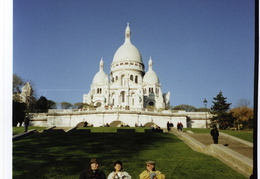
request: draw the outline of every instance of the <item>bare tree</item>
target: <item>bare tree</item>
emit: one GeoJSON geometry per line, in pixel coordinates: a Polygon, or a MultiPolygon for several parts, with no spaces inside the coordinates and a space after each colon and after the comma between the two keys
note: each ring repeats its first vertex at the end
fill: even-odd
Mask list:
{"type": "Polygon", "coordinates": [[[252,102],[248,99],[240,99],[237,104],[236,107],[251,107],[250,103],[252,102]]]}

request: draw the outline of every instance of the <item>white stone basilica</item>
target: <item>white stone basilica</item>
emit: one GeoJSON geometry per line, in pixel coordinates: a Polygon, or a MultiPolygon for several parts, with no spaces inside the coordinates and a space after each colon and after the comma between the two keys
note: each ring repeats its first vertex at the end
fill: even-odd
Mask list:
{"type": "Polygon", "coordinates": [[[159,79],[157,75],[153,70],[153,63],[151,57],[148,64],[149,68],[147,72],[144,71],[145,67],[142,60],[142,57],[139,51],[131,42],[131,33],[130,28],[128,23],[125,32],[125,41],[122,46],[118,48],[115,54],[111,65],[111,69],[109,77],[104,71],[104,62],[102,58],[100,61],[99,70],[94,77],[91,86],[89,93],[83,95],[83,103],[85,103],[99,107],[103,107],[107,106],[114,107],[145,108],[150,107],[158,109],[165,109],[165,107],[170,105],[170,92],[163,94],[161,90],[161,85],[159,79]]]}
{"type": "Polygon", "coordinates": [[[88,94],[83,94],[83,103],[96,106],[98,108],[68,109],[49,109],[48,113],[40,113],[30,114],[30,118],[32,125],[38,126],[57,127],[73,127],[82,125],[86,122],[95,127],[105,126],[107,124],[118,127],[127,125],[132,127],[137,126],[144,126],[149,127],[157,125],[165,129],[168,121],[173,123],[175,127],[179,121],[185,126],[201,128],[206,126],[210,117],[210,114],[206,114],[206,121],[205,118],[205,112],[197,112],[175,111],[167,108],[170,104],[170,93],[164,94],[162,93],[161,86],[158,76],[153,70],[153,63],[151,58],[149,59],[147,72],[144,71],[144,66],[141,55],[137,48],[131,43],[131,33],[129,25],[128,23],[125,32],[125,41],[122,46],[119,47],[114,56],[111,66],[111,70],[109,76],[104,72],[104,62],[102,58],[100,61],[99,70],[94,77],[88,94]]]}

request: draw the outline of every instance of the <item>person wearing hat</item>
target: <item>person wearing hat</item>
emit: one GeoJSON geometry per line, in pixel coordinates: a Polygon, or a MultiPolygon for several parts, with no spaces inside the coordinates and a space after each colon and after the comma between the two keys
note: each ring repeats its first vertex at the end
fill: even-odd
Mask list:
{"type": "Polygon", "coordinates": [[[131,179],[131,176],[125,171],[123,171],[122,161],[121,163],[121,161],[118,161],[114,162],[114,168],[113,172],[112,172],[109,174],[107,179],[131,179]]]}
{"type": "Polygon", "coordinates": [[[106,179],[106,175],[105,175],[104,171],[98,169],[99,165],[99,161],[98,163],[97,159],[94,158],[90,160],[90,164],[89,169],[83,171],[80,175],[79,179],[106,179]]]}
{"type": "Polygon", "coordinates": [[[165,179],[165,175],[163,174],[159,171],[155,169],[155,162],[153,161],[147,161],[146,164],[146,170],[142,172],[139,176],[140,176],[140,179],[165,179]]]}

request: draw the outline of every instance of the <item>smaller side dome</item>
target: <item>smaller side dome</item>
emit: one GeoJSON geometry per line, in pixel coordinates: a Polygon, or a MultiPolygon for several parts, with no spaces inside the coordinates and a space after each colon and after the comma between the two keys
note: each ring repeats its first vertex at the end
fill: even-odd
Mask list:
{"type": "Polygon", "coordinates": [[[152,67],[153,65],[151,57],[150,58],[149,62],[148,65],[149,63],[149,68],[147,72],[146,72],[144,76],[143,81],[145,84],[157,84],[161,83],[159,81],[159,79],[157,75],[153,70],[152,67]]]}
{"type": "Polygon", "coordinates": [[[104,64],[103,59],[102,57],[100,63],[100,68],[98,72],[96,74],[93,79],[93,82],[91,83],[96,84],[102,84],[109,81],[108,76],[104,71],[103,68],[104,64]]]}

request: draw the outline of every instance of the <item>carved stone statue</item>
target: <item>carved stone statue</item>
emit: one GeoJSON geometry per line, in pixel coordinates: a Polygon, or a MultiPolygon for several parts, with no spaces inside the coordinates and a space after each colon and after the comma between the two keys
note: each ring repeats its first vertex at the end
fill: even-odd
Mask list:
{"type": "Polygon", "coordinates": [[[30,82],[27,82],[25,86],[22,87],[22,91],[20,95],[21,99],[21,100],[23,103],[27,103],[27,99],[31,94],[31,87],[30,82]]]}
{"type": "Polygon", "coordinates": [[[168,105],[170,101],[170,93],[169,91],[166,95],[165,93],[165,104],[168,105]]]}

